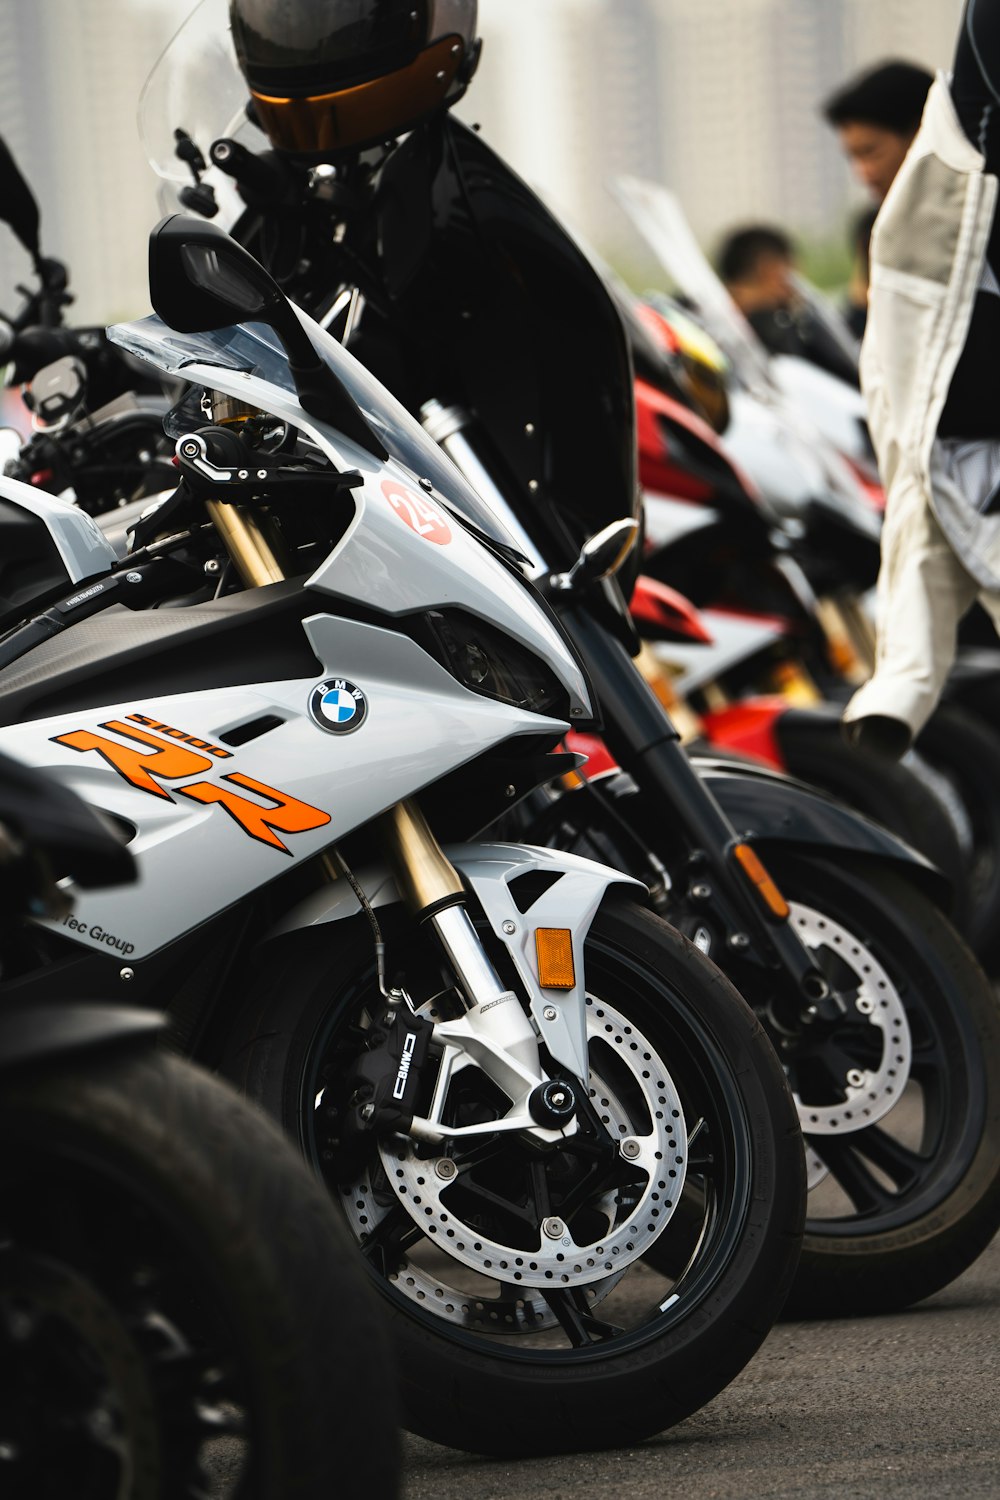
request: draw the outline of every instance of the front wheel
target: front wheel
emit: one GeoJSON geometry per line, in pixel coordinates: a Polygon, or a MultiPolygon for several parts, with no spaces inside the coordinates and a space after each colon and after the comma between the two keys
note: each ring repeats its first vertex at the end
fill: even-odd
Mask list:
{"type": "MultiPolygon", "coordinates": [[[[976,1259],[1000,1226],[1000,1006],[981,968],[941,912],[908,882],[878,865],[833,863],[772,848],[766,852],[767,865],[792,905],[792,922],[848,1008],[839,1020],[796,1037],[773,1033],[795,1094],[806,1143],[810,1192],[802,1260],[785,1313],[823,1317],[887,1312],[921,1300],[953,1281],[976,1259]]],[[[766,1014],[767,996],[754,996],[766,1014]]]]}
{"type": "MultiPolygon", "coordinates": [[[[475,1451],[506,1455],[569,1451],[632,1443],[673,1424],[711,1399],[748,1362],[780,1310],[797,1261],[803,1199],[801,1143],[787,1085],[758,1023],[722,975],[674,930],[633,902],[612,893],[594,922],[585,948],[590,1076],[577,1101],[576,1129],[544,1149],[516,1133],[487,1130],[507,1112],[510,1101],[468,1061],[451,1076],[443,1118],[454,1124],[487,1126],[474,1145],[417,1148],[406,1135],[369,1137],[360,1156],[344,1149],[345,1084],[381,1010],[369,941],[349,950],[314,930],[272,943],[250,1020],[233,1039],[227,1071],[286,1127],[338,1200],[388,1308],[401,1372],[405,1422],[426,1438],[475,1451]]],[[[449,1012],[450,982],[435,948],[409,928],[390,950],[415,1009],[433,1023],[449,1012]]],[[[422,1090],[440,1087],[441,1065],[432,1039],[422,1090]]]]}

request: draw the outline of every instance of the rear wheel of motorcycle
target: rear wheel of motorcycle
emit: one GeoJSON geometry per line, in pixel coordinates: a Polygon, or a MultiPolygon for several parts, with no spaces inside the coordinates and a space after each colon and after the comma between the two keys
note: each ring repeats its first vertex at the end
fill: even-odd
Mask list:
{"type": "MultiPolygon", "coordinates": [[[[773,848],[766,850],[767,865],[793,907],[793,920],[829,977],[854,1004],[839,1024],[804,1049],[773,1032],[797,1097],[806,1144],[811,1187],[801,1263],[784,1314],[802,1317],[879,1313],[908,1306],[947,1286],[975,1260],[1000,1226],[1000,1006],[982,970],[946,918],[911,882],[882,867],[853,861],[839,865],[773,848]],[[848,1069],[853,1067],[870,1087],[844,1087],[848,1069]],[[867,1107],[879,1118],[856,1129],[867,1107]],[[810,1128],[813,1117],[823,1124],[822,1134],[810,1128]]],[[[753,999],[766,1010],[766,996],[753,999]]]]}
{"type": "Polygon", "coordinates": [[[0,1088],[0,1371],[5,1495],[128,1495],[135,1500],[182,1500],[219,1492],[246,1500],[320,1495],[395,1495],[398,1454],[384,1333],[352,1245],[327,1198],[272,1124],[220,1082],[167,1054],[126,1047],[23,1068],[0,1088]],[[364,1464],[345,1463],[347,1446],[365,1451],[364,1464]]]}
{"type": "MultiPolygon", "coordinates": [[[[450,1218],[433,1208],[435,1163],[427,1162],[428,1206],[407,1212],[390,1177],[395,1164],[390,1148],[365,1139],[361,1167],[339,1163],[337,1083],[349,1069],[379,1004],[369,937],[346,950],[338,932],[311,931],[279,940],[260,972],[260,989],[242,1035],[234,1035],[227,1070],[252,1097],[280,1119],[344,1207],[388,1310],[401,1377],[405,1424],[427,1438],[467,1450],[503,1455],[574,1451],[631,1443],[664,1429],[705,1404],[739,1372],[763,1339],[781,1307],[797,1261],[803,1194],[801,1139],[781,1069],[755,1018],[721,974],[676,932],[637,904],[612,893],[595,920],[586,947],[591,1105],[609,1132],[653,1130],[634,1078],[674,1100],[687,1132],[677,1148],[701,1214],[673,1217],[667,1161],[656,1206],[623,1249],[638,1252],[644,1242],[674,1243],[673,1275],[661,1275],[640,1257],[602,1266],[594,1280],[574,1248],[548,1284],[522,1280],[546,1250],[537,1218],[531,1218],[521,1256],[502,1248],[481,1275],[459,1261],[468,1231],[478,1251],[511,1234],[509,1205],[538,1214],[538,1191],[554,1193],[544,1212],[566,1212],[585,1158],[567,1142],[541,1158],[511,1136],[490,1136],[489,1182],[475,1216],[460,1206],[450,1218]],[[658,1213],[668,1220],[657,1238],[653,1233],[658,1213]]],[[[419,934],[389,943],[397,979],[433,1020],[441,958],[419,934]]],[[[458,1110],[489,1107],[470,1067],[458,1110]]],[[[471,1152],[458,1175],[477,1170],[471,1152]]],[[[669,1138],[673,1111],[663,1104],[669,1138]]]]}

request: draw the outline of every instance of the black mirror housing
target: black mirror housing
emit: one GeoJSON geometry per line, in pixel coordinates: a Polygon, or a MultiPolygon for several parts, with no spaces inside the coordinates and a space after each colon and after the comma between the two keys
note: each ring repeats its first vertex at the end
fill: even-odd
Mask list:
{"type": "Polygon", "coordinates": [[[149,243],[149,282],[152,307],[165,323],[180,332],[207,332],[245,321],[260,321],[271,324],[288,305],[273,277],[240,245],[220,227],[176,213],[161,220],[151,232],[149,243]]]}
{"type": "Polygon", "coordinates": [[[207,332],[245,322],[260,322],[272,327],[285,349],[303,409],[340,429],[379,459],[387,456],[386,450],[330,367],[321,360],[287,298],[266,269],[240,244],[217,225],[174,213],[161,220],[151,232],[149,244],[149,279],[151,304],[160,319],[179,332],[207,332]]]}

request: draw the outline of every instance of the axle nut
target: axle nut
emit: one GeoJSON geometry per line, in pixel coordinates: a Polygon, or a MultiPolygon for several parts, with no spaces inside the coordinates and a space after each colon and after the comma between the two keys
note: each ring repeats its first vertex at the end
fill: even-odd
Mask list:
{"type": "Polygon", "coordinates": [[[533,1119],[542,1127],[557,1130],[565,1127],[574,1117],[577,1105],[576,1096],[571,1086],[562,1080],[550,1079],[534,1089],[528,1099],[528,1109],[533,1119]]]}

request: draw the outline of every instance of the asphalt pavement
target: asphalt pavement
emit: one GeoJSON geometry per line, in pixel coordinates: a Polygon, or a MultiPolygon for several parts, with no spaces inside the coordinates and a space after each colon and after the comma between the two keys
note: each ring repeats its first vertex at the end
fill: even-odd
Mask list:
{"type": "Polygon", "coordinates": [[[413,1437],[404,1438],[405,1500],[656,1500],[827,1500],[877,1500],[897,1496],[972,1500],[1000,1496],[1000,1236],[974,1266],[952,1286],[905,1313],[884,1317],[778,1325],[742,1375],[702,1411],[643,1446],[594,1454],[499,1462],[443,1448],[413,1437]]]}

